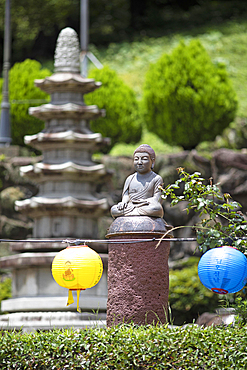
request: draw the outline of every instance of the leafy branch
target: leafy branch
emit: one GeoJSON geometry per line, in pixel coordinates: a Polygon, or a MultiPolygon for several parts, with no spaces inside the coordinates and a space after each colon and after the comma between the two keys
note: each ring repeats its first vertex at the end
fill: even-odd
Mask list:
{"type": "Polygon", "coordinates": [[[196,232],[199,249],[204,252],[209,248],[213,248],[217,246],[230,245],[247,254],[247,241],[246,237],[247,229],[247,222],[243,214],[240,210],[241,206],[238,202],[234,201],[229,194],[222,194],[219,188],[218,184],[213,184],[213,180],[211,177],[207,182],[198,171],[192,174],[186,173],[182,167],[178,168],[179,179],[173,184],[168,185],[165,189],[161,187],[163,200],[170,196],[171,202],[170,206],[174,206],[182,201],[186,201],[186,213],[192,211],[199,213],[200,221],[192,227],[196,232]]]}

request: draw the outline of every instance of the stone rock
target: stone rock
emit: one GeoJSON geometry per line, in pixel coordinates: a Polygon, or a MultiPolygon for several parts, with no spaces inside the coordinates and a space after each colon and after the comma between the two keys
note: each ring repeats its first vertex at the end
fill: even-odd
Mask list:
{"type": "Polygon", "coordinates": [[[238,169],[247,171],[247,155],[246,153],[236,152],[232,150],[222,148],[218,150],[214,153],[213,157],[215,164],[219,169],[232,167],[238,169]]]}
{"type": "Polygon", "coordinates": [[[6,215],[10,215],[14,213],[15,211],[14,205],[16,200],[23,199],[25,196],[23,191],[18,187],[9,187],[1,191],[0,196],[0,201],[2,213],[3,213],[6,215]]]}
{"type": "Polygon", "coordinates": [[[201,315],[200,315],[196,321],[196,324],[200,326],[208,327],[209,326],[228,325],[233,324],[235,320],[235,315],[232,313],[231,312],[227,313],[223,313],[217,312],[219,313],[212,313],[206,312],[201,315]]]}
{"type": "Polygon", "coordinates": [[[0,232],[1,238],[6,239],[24,239],[30,236],[31,236],[33,223],[30,221],[28,222],[16,219],[5,217],[7,216],[1,215],[0,218],[0,232]]]}
{"type": "Polygon", "coordinates": [[[233,199],[239,202],[242,206],[241,210],[245,215],[247,211],[247,155],[244,151],[236,152],[232,150],[226,149],[220,149],[213,153],[212,168],[212,172],[215,182],[219,182],[221,189],[223,193],[229,193],[233,199]]]}

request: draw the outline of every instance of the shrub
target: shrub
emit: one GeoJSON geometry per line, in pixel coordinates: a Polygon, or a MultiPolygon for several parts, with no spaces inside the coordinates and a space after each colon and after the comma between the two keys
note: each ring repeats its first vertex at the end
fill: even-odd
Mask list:
{"type": "MultiPolygon", "coordinates": [[[[6,278],[2,277],[2,279],[0,281],[0,306],[2,300],[7,299],[11,297],[11,286],[12,280],[10,278],[6,278]]],[[[1,275],[0,277],[1,279],[1,275]]]]}
{"type": "Polygon", "coordinates": [[[9,98],[11,105],[11,128],[12,144],[17,145],[24,145],[23,137],[26,135],[32,135],[42,130],[44,126],[43,121],[29,115],[28,110],[29,107],[39,105],[50,97],[34,85],[34,79],[41,79],[52,74],[48,69],[42,69],[40,62],[28,59],[20,63],[15,63],[11,69],[9,75],[9,98]]]}
{"type": "Polygon", "coordinates": [[[198,276],[197,267],[199,260],[197,257],[191,257],[186,263],[178,269],[170,270],[169,276],[169,302],[172,312],[172,317],[175,324],[180,325],[192,322],[198,318],[198,316],[204,312],[214,312],[219,306],[219,296],[203,286],[198,276]]]}
{"type": "Polygon", "coordinates": [[[165,325],[150,326],[125,325],[100,329],[94,328],[77,331],[73,330],[54,330],[29,333],[13,332],[4,331],[0,332],[1,339],[0,356],[1,370],[14,369],[34,369],[38,370],[49,369],[74,369],[97,370],[124,369],[128,370],[159,369],[205,369],[246,369],[246,342],[247,338],[246,327],[215,327],[201,328],[196,325],[178,328],[170,328],[165,325]]]}
{"type": "Polygon", "coordinates": [[[140,114],[139,111],[139,106],[134,93],[131,88],[126,85],[118,76],[116,72],[106,66],[101,69],[95,69],[90,72],[89,77],[93,78],[97,81],[102,82],[102,86],[94,92],[85,95],[85,103],[89,105],[96,104],[101,109],[106,109],[106,117],[91,121],[91,127],[93,131],[101,133],[105,137],[111,137],[111,145],[108,149],[114,146],[115,143],[123,142],[124,143],[135,143],[140,140],[142,131],[140,114]]]}
{"type": "Polygon", "coordinates": [[[225,66],[221,63],[214,65],[209,56],[198,40],[192,40],[188,46],[182,41],[173,51],[171,55],[165,54],[154,64],[151,65],[146,77],[144,88],[144,96],[143,101],[147,128],[161,137],[165,143],[180,145],[187,149],[193,149],[199,142],[213,140],[219,134],[233,121],[237,107],[237,98],[229,79],[227,73],[225,66]]]}

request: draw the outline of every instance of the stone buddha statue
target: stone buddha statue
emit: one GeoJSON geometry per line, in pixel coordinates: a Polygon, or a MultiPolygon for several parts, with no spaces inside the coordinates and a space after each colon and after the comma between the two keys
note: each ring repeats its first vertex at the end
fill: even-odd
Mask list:
{"type": "Polygon", "coordinates": [[[111,213],[113,218],[121,216],[140,216],[163,217],[163,209],[161,205],[161,191],[159,188],[163,183],[162,178],[152,170],[154,166],[155,158],[155,152],[148,144],[143,144],[137,148],[134,153],[133,159],[136,172],[128,177],[125,182],[122,195],[122,201],[111,208],[111,213]]]}

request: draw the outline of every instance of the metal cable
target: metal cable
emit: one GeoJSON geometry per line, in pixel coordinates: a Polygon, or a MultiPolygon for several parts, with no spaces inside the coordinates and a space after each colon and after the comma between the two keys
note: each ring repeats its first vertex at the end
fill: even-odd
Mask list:
{"type": "Polygon", "coordinates": [[[31,239],[22,240],[4,239],[0,239],[0,243],[6,242],[15,243],[28,243],[26,242],[35,243],[60,243],[77,244],[75,245],[82,244],[92,243],[105,244],[116,244],[120,243],[125,244],[136,242],[135,243],[159,241],[178,241],[189,242],[198,240],[195,238],[162,238],[162,240],[158,238],[153,238],[149,239],[124,239],[106,240],[102,240],[80,239],[76,239],[74,240],[70,239],[56,240],[52,239],[48,240],[41,240],[35,239],[31,240],[31,239]]]}
{"type": "MultiPolygon", "coordinates": [[[[93,243],[104,244],[120,244],[118,243],[125,244],[133,243],[152,242],[156,241],[159,242],[165,241],[176,242],[190,242],[197,241],[197,238],[189,237],[191,238],[161,238],[139,239],[129,239],[101,240],[79,239],[66,239],[60,240],[62,239],[56,240],[52,239],[48,240],[28,239],[22,240],[4,239],[0,239],[0,243],[8,242],[13,243],[29,243],[27,242],[34,243],[64,243],[77,245],[82,244],[89,244],[93,243]]],[[[238,239],[247,240],[246,236],[238,239]]]]}

